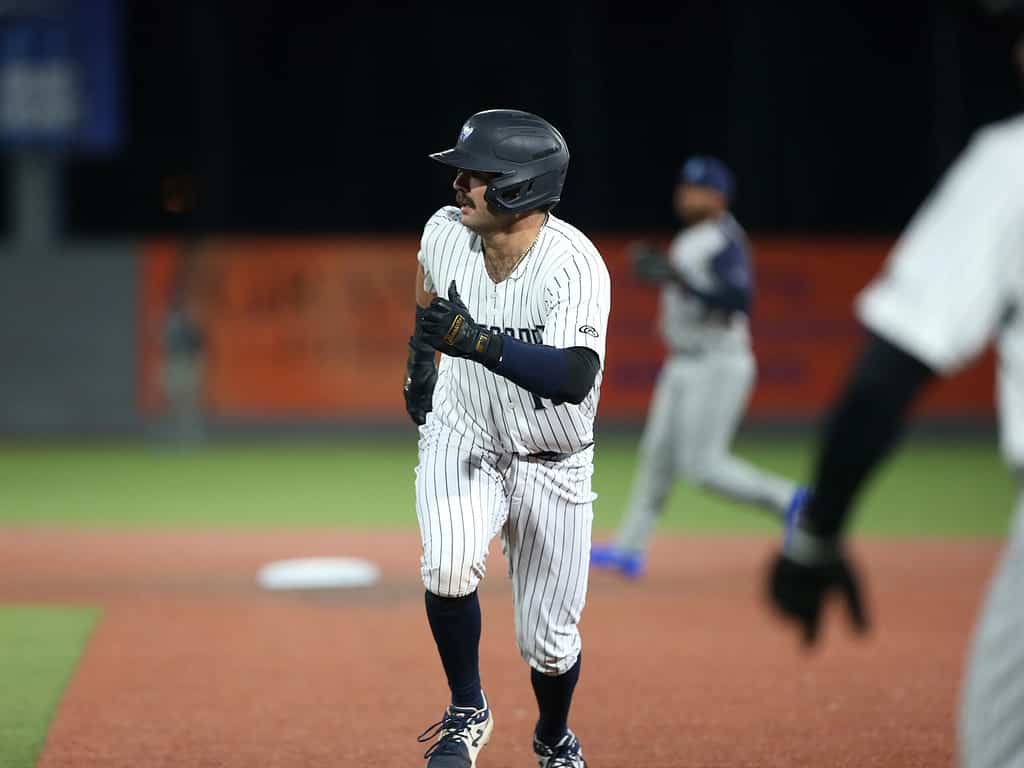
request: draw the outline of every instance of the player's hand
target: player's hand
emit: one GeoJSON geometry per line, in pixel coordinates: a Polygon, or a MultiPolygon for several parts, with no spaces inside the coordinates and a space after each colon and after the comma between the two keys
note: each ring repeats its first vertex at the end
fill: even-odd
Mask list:
{"type": "Polygon", "coordinates": [[[628,249],[634,273],[643,280],[650,282],[662,282],[674,279],[674,271],[665,254],[645,243],[639,242],[630,244],[628,249]]]}
{"type": "Polygon", "coordinates": [[[501,349],[500,335],[494,333],[487,328],[477,325],[459,295],[454,280],[450,284],[447,299],[437,296],[423,313],[420,326],[422,339],[436,349],[449,356],[473,359],[493,368],[500,359],[501,349]]]}
{"type": "Polygon", "coordinates": [[[768,577],[768,598],[783,618],[796,624],[801,632],[803,643],[807,648],[817,641],[822,610],[831,594],[836,593],[844,601],[853,629],[859,633],[867,632],[869,624],[863,601],[857,572],[837,541],[823,540],[799,529],[794,531],[781,552],[774,557],[768,577]]]}
{"type": "Polygon", "coordinates": [[[432,397],[437,378],[437,374],[433,351],[430,347],[429,358],[424,352],[421,343],[414,337],[409,340],[409,352],[403,391],[407,412],[416,426],[425,424],[426,414],[432,410],[432,397]]]}

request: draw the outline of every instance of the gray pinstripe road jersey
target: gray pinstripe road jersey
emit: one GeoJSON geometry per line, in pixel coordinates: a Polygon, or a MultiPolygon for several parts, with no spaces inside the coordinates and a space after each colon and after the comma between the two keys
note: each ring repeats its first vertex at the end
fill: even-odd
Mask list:
{"type": "Polygon", "coordinates": [[[424,289],[445,296],[452,279],[476,323],[528,342],[563,348],[584,347],[596,351],[603,364],[592,391],[581,404],[557,404],[541,399],[472,361],[442,356],[429,420],[436,420],[458,433],[469,435],[485,447],[499,453],[529,454],[546,452],[573,453],[591,444],[604,366],[606,332],[610,306],[610,280],[604,261],[591,241],[577,229],[549,213],[533,247],[508,278],[495,284],[486,271],[481,238],[461,224],[461,212],[456,207],[443,207],[426,223],[418,257],[425,274],[424,289]]]}

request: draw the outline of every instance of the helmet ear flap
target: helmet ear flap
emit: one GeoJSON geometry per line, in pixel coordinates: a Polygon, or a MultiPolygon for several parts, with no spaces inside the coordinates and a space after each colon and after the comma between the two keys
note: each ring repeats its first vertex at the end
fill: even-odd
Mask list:
{"type": "MultiPolygon", "coordinates": [[[[557,203],[558,199],[551,200],[549,195],[544,192],[544,178],[551,175],[550,172],[541,176],[528,178],[518,182],[510,179],[502,183],[501,176],[491,181],[485,193],[485,199],[497,209],[503,212],[519,212],[532,209],[538,206],[557,203]]],[[[564,179],[564,168],[559,174],[559,180],[564,179]]]]}
{"type": "Polygon", "coordinates": [[[517,212],[522,209],[521,201],[524,197],[524,193],[528,194],[528,188],[533,186],[533,180],[529,179],[518,183],[500,184],[500,176],[490,182],[485,193],[485,199],[501,212],[517,212]]]}

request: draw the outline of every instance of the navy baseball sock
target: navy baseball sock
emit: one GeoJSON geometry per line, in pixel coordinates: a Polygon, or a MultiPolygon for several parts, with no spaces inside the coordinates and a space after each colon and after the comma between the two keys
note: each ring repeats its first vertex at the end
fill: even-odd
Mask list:
{"type": "Polygon", "coordinates": [[[477,592],[463,597],[442,597],[427,591],[425,595],[426,610],[429,622],[447,678],[454,706],[481,708],[484,704],[481,688],[479,669],[479,645],[481,633],[481,615],[477,592]]]}
{"type": "Polygon", "coordinates": [[[555,676],[545,675],[531,668],[531,681],[539,709],[539,718],[535,732],[537,739],[549,746],[555,746],[567,732],[568,715],[574,690],[579,678],[581,662],[581,656],[571,669],[561,675],[555,676]]]}

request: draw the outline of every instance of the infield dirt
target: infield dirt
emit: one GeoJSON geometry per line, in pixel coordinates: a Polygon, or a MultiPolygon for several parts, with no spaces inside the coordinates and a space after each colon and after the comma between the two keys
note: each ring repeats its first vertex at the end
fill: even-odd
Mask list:
{"type": "MultiPolygon", "coordinates": [[[[416,533],[325,530],[241,532],[130,531],[11,528],[0,531],[0,601],[99,605],[101,617],[55,715],[39,765],[43,768],[365,766],[423,765],[416,735],[442,715],[447,691],[423,612],[416,533]],[[271,559],[324,555],[366,556],[382,566],[382,583],[364,590],[272,594],[256,587],[256,570],[271,559]]],[[[794,766],[933,768],[953,764],[957,690],[971,626],[1000,545],[992,540],[865,540],[854,549],[866,576],[876,628],[866,639],[854,639],[838,616],[830,616],[822,648],[806,654],[766,609],[760,580],[773,543],[769,538],[659,537],[646,580],[634,583],[594,572],[583,622],[583,668],[571,719],[592,768],[644,765],[719,768],[794,766]]],[[[496,721],[495,735],[480,758],[480,768],[531,767],[530,734],[536,714],[526,666],[516,652],[506,565],[495,545],[481,593],[484,616],[481,675],[496,721]]]]}

